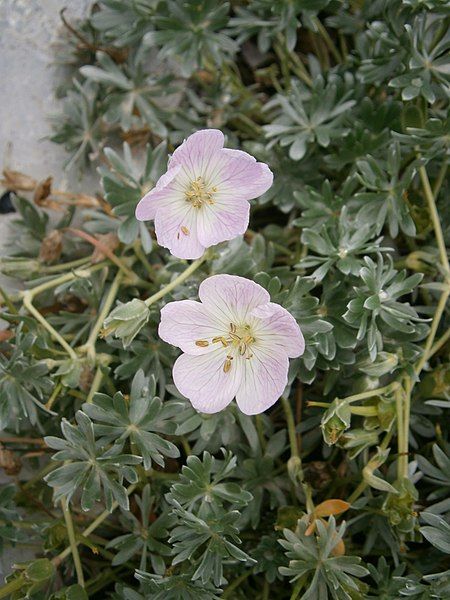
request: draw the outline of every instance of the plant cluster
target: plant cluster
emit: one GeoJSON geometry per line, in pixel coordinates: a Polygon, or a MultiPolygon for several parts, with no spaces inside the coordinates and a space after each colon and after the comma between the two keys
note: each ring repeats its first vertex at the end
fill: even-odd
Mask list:
{"type": "Polygon", "coordinates": [[[0,371],[0,464],[12,481],[0,491],[0,548],[31,545],[36,558],[17,565],[0,590],[0,598],[45,600],[99,598],[134,600],[200,600],[253,598],[263,600],[449,599],[450,595],[450,447],[448,419],[450,404],[450,296],[448,180],[449,10],[446,0],[259,0],[224,2],[213,0],[100,0],[85,21],[72,24],[62,12],[66,32],[62,49],[74,75],[59,91],[64,106],[51,138],[68,152],[68,170],[98,169],[101,186],[90,195],[57,190],[51,177],[41,182],[7,169],[1,184],[12,195],[16,213],[7,255],[0,262],[1,272],[20,281],[20,292],[1,292],[0,371]],[[295,318],[305,337],[305,353],[290,362],[287,386],[279,402],[262,414],[246,416],[234,401],[215,415],[196,411],[173,383],[172,370],[179,351],[158,336],[161,309],[172,300],[197,300],[200,282],[215,274],[237,275],[254,281],[295,318]],[[135,219],[136,205],[167,169],[167,158],[194,130],[220,128],[229,147],[250,153],[274,172],[273,187],[251,203],[250,227],[244,235],[215,246],[191,264],[157,245],[154,226],[135,219]],[[34,474],[22,477],[22,465],[34,474]]]}

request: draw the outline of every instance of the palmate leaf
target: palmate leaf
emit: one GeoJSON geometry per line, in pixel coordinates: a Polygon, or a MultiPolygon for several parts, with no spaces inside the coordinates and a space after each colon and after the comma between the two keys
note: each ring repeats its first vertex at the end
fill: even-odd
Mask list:
{"type": "Polygon", "coordinates": [[[269,140],[268,148],[280,143],[282,147],[289,146],[290,159],[299,160],[304,157],[309,147],[316,143],[323,147],[328,147],[332,138],[341,137],[349,130],[343,124],[347,112],[356,102],[351,98],[352,92],[340,89],[343,87],[341,80],[325,82],[322,77],[317,77],[312,92],[298,81],[293,81],[291,93],[286,96],[279,94],[266,104],[265,110],[270,113],[272,120],[270,124],[264,126],[265,137],[269,140]]]}
{"type": "Polygon", "coordinates": [[[137,483],[137,473],[133,467],[141,462],[141,457],[128,454],[122,454],[120,445],[106,447],[104,441],[96,439],[92,422],[85,413],[78,411],[76,415],[76,425],[70,424],[66,419],[62,420],[61,429],[65,439],[50,436],[44,437],[47,445],[57,451],[51,458],[57,461],[65,461],[63,465],[52,471],[45,479],[48,484],[54,488],[55,501],[65,497],[70,500],[77,491],[81,488],[81,508],[86,511],[92,509],[96,502],[103,497],[108,510],[112,509],[114,499],[126,511],[129,507],[129,502],[123,482],[124,478],[131,483],[137,483]]]}
{"type": "Polygon", "coordinates": [[[145,597],[146,600],[220,600],[221,590],[210,582],[204,583],[200,579],[192,580],[192,573],[185,573],[162,576],[154,574],[137,571],[135,576],[141,584],[146,596],[136,596],[124,594],[119,596],[120,600],[140,600],[145,597]]]}
{"type": "Polygon", "coordinates": [[[240,513],[236,510],[226,511],[220,507],[203,519],[182,508],[174,498],[170,500],[173,507],[172,512],[177,518],[177,524],[171,532],[170,542],[173,546],[174,559],[172,565],[177,565],[189,559],[197,567],[192,577],[193,581],[199,579],[205,584],[212,580],[215,586],[223,585],[226,581],[223,576],[223,561],[256,563],[251,557],[237,546],[242,543],[238,536],[239,530],[237,524],[240,518],[240,513]]]}
{"type": "Polygon", "coordinates": [[[128,441],[134,454],[139,453],[142,457],[144,468],[149,470],[154,462],[164,468],[164,456],[174,458],[179,457],[179,449],[160,434],[169,435],[175,433],[175,425],[172,420],[173,416],[178,412],[179,406],[178,402],[162,403],[160,399],[154,396],[156,385],[154,377],[150,379],[145,377],[143,371],[139,370],[133,379],[128,400],[119,392],[112,397],[98,393],[94,396],[93,404],[83,404],[83,411],[93,420],[95,435],[100,438],[99,443],[114,443],[121,451],[128,441]]]}
{"type": "Polygon", "coordinates": [[[102,186],[105,193],[105,198],[112,207],[114,215],[125,218],[119,225],[117,232],[119,239],[126,244],[132,243],[136,238],[140,236],[144,251],[148,253],[152,247],[152,240],[145,224],[136,220],[135,215],[135,209],[138,202],[144,194],[152,188],[164,171],[167,159],[167,145],[163,142],[153,149],[149,144],[146,149],[146,160],[143,167],[134,159],[129,145],[124,143],[121,155],[111,148],[105,148],[104,152],[108,162],[108,166],[101,165],[98,170],[101,176],[102,186]]]}
{"type": "Polygon", "coordinates": [[[364,258],[365,266],[361,268],[360,274],[363,284],[354,288],[355,296],[348,304],[344,319],[358,330],[357,340],[366,340],[367,347],[371,360],[375,360],[377,353],[383,350],[383,340],[382,331],[400,332],[412,336],[420,336],[420,330],[417,325],[425,320],[419,317],[415,309],[408,303],[399,303],[398,298],[409,293],[416,288],[422,279],[422,274],[418,273],[407,277],[406,271],[396,272],[389,256],[386,265],[380,254],[376,263],[368,257],[364,258]]]}
{"type": "Polygon", "coordinates": [[[123,2],[120,0],[102,0],[100,4],[101,8],[92,14],[90,21],[91,25],[100,33],[106,41],[111,42],[118,46],[126,47],[141,41],[145,33],[152,29],[152,18],[159,3],[159,0],[133,0],[133,2],[123,2]]]}
{"type": "Polygon", "coordinates": [[[35,426],[38,422],[39,409],[48,414],[53,414],[44,407],[44,400],[50,393],[53,387],[51,380],[48,376],[48,368],[45,361],[39,361],[32,358],[32,349],[38,338],[31,333],[23,333],[23,326],[19,325],[16,331],[14,344],[9,345],[8,352],[0,353],[0,430],[14,424],[18,430],[21,423],[28,421],[35,426]]]}
{"type": "Polygon", "coordinates": [[[169,502],[175,501],[188,510],[200,516],[204,516],[209,514],[225,504],[235,507],[245,506],[252,498],[251,494],[240,487],[238,483],[224,480],[229,479],[236,467],[236,457],[222,449],[223,461],[218,460],[205,451],[201,460],[196,456],[188,456],[186,465],[182,469],[179,481],[173,484],[167,498],[169,502]]]}
{"type": "Polygon", "coordinates": [[[85,65],[80,70],[81,74],[88,80],[100,85],[106,97],[104,101],[104,109],[102,117],[110,124],[117,124],[125,131],[147,125],[153,133],[161,137],[166,137],[167,129],[164,123],[168,116],[167,112],[161,108],[162,98],[176,90],[170,88],[171,76],[163,76],[158,79],[149,75],[144,65],[144,58],[141,53],[130,55],[127,64],[118,66],[106,53],[98,52],[97,57],[97,66],[85,65]]]}
{"type": "Polygon", "coordinates": [[[450,554],[450,524],[442,517],[429,512],[421,512],[421,520],[425,522],[425,526],[420,527],[420,531],[425,538],[434,546],[443,553],[450,554]]]}
{"type": "Polygon", "coordinates": [[[155,30],[144,35],[144,44],[151,47],[156,46],[160,48],[159,53],[160,58],[174,58],[179,63],[183,75],[189,77],[195,69],[203,68],[209,63],[217,66],[221,65],[225,58],[230,57],[237,51],[237,44],[223,31],[228,21],[229,7],[228,2],[218,3],[214,0],[199,0],[183,3],[168,0],[160,9],[154,19],[155,30]]]}
{"type": "Polygon", "coordinates": [[[384,161],[367,156],[357,162],[358,176],[366,191],[358,192],[355,197],[360,201],[360,207],[356,220],[359,227],[363,226],[370,222],[375,232],[379,234],[386,223],[391,237],[397,237],[399,229],[409,236],[415,236],[415,225],[412,219],[406,197],[407,190],[416,173],[418,162],[414,161],[409,164],[407,168],[403,169],[399,144],[394,142],[388,150],[387,160],[384,161]]]}
{"type": "Polygon", "coordinates": [[[171,555],[171,548],[161,541],[169,537],[169,529],[174,523],[174,518],[165,512],[155,516],[155,497],[151,496],[150,484],[143,487],[142,496],[134,495],[134,499],[139,507],[140,515],[140,520],[132,513],[122,513],[122,519],[125,530],[130,532],[119,536],[108,542],[107,547],[115,549],[117,553],[112,560],[112,566],[120,565],[128,561],[138,554],[140,558],[139,569],[146,572],[149,558],[154,572],[161,576],[165,571],[166,567],[164,557],[171,555]]]}
{"type": "Polygon", "coordinates": [[[290,577],[292,582],[300,580],[301,584],[297,588],[297,593],[304,590],[303,595],[297,596],[303,600],[314,600],[318,598],[322,600],[334,599],[339,600],[351,600],[355,593],[360,595],[364,585],[358,579],[367,575],[369,571],[360,564],[361,558],[350,556],[333,556],[332,552],[342,538],[345,531],[344,523],[337,529],[333,515],[326,525],[320,521],[316,521],[317,535],[305,535],[308,524],[306,520],[299,520],[295,533],[288,529],[284,530],[284,539],[279,540],[289,561],[289,566],[279,568],[281,574],[286,577],[290,577]]]}

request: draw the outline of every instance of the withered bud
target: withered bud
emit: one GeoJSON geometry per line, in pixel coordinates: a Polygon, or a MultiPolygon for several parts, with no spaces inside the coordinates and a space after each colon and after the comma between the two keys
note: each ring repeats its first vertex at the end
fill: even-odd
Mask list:
{"type": "Polygon", "coordinates": [[[0,445],[0,468],[3,468],[6,474],[10,476],[18,475],[22,467],[22,464],[19,457],[18,457],[11,451],[0,445]]]}
{"type": "Polygon", "coordinates": [[[62,251],[62,234],[60,230],[54,230],[45,237],[41,244],[39,255],[39,259],[43,262],[48,263],[56,261],[60,258],[62,251]]]}
{"type": "Polygon", "coordinates": [[[7,169],[3,169],[3,178],[0,182],[7,190],[14,191],[31,191],[35,189],[36,185],[36,180],[20,172],[7,169]]]}
{"type": "Polygon", "coordinates": [[[50,176],[44,180],[39,182],[36,187],[33,198],[34,202],[39,206],[41,206],[44,204],[44,200],[51,194],[52,189],[53,178],[50,176]]]}

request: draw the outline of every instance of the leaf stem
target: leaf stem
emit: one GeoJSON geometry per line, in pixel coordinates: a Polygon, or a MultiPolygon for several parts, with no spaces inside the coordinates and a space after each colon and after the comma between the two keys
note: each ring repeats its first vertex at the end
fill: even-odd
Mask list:
{"type": "Polygon", "coordinates": [[[85,585],[83,572],[79,554],[75,537],[75,534],[72,517],[70,511],[66,498],[63,498],[61,502],[67,531],[70,545],[70,549],[74,562],[76,572],[77,576],[77,580],[79,585],[84,588],[85,585]]]}

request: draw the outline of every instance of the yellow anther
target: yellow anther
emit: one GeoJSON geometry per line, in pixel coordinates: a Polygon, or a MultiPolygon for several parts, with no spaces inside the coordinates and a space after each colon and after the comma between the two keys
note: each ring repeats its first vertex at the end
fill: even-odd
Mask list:
{"type": "Polygon", "coordinates": [[[209,346],[209,342],[205,340],[198,340],[194,343],[198,346],[201,347],[205,347],[209,346]]]}
{"type": "Polygon", "coordinates": [[[206,183],[201,177],[197,177],[194,181],[191,181],[190,186],[185,192],[185,197],[187,201],[191,203],[194,208],[201,208],[205,204],[213,205],[214,203],[213,194],[217,192],[217,188],[208,188],[206,183]]]}
{"type": "Polygon", "coordinates": [[[190,234],[190,230],[185,226],[181,226],[181,231],[184,235],[189,236],[190,234]]]}
{"type": "Polygon", "coordinates": [[[232,364],[231,359],[227,358],[227,359],[224,364],[223,368],[223,372],[226,373],[230,371],[232,364]]]}

